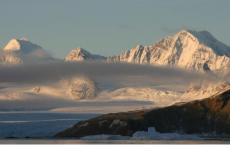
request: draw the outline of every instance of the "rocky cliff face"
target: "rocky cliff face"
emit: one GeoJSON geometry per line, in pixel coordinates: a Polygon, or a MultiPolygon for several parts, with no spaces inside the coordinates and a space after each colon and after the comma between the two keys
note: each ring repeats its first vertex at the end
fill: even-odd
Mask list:
{"type": "Polygon", "coordinates": [[[209,98],[201,100],[194,101],[187,103],[183,103],[177,104],[167,107],[150,110],[145,110],[134,112],[119,113],[103,115],[89,120],[79,122],[71,128],[64,131],[54,136],[57,137],[80,137],[92,135],[107,134],[112,135],[116,135],[131,136],[137,131],[147,131],[148,127],[155,127],[156,131],[162,133],[170,133],[175,132],[183,134],[196,134],[203,135],[201,134],[218,135],[220,136],[225,135],[230,135],[230,95],[230,89],[222,91],[215,95],[209,98]]]}

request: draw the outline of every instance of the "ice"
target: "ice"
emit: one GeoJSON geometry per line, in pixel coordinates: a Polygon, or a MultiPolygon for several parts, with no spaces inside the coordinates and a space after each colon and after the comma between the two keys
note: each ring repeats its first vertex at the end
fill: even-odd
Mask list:
{"type": "Polygon", "coordinates": [[[201,138],[196,135],[183,134],[173,133],[162,133],[156,132],[154,127],[150,127],[149,129],[148,127],[148,132],[143,131],[139,131],[135,133],[134,132],[132,139],[141,140],[150,140],[148,139],[157,140],[200,140],[201,138]]]}
{"type": "Polygon", "coordinates": [[[191,134],[193,135],[187,134],[169,133],[162,133],[156,132],[154,127],[150,127],[149,129],[148,127],[148,132],[143,131],[139,131],[135,133],[134,133],[132,137],[117,135],[96,135],[83,137],[80,139],[87,140],[114,140],[112,139],[119,140],[153,140],[202,140],[202,138],[201,138],[197,135],[191,134]]]}

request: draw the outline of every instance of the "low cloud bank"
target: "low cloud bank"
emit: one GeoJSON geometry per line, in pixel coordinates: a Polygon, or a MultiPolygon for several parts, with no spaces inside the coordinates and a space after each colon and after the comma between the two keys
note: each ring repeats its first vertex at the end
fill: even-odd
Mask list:
{"type": "Polygon", "coordinates": [[[92,79],[97,79],[99,80],[108,79],[116,81],[127,81],[131,83],[151,82],[162,83],[162,84],[169,83],[188,83],[195,79],[207,78],[211,79],[212,77],[202,74],[191,72],[176,68],[165,67],[161,67],[149,65],[142,65],[123,63],[116,63],[94,62],[86,62],[88,61],[80,62],[68,62],[60,61],[54,60],[56,61],[49,61],[45,63],[28,63],[16,66],[0,66],[0,82],[11,83],[30,83],[34,84],[52,82],[58,80],[62,78],[71,78],[79,75],[83,75],[88,77],[92,79]]]}

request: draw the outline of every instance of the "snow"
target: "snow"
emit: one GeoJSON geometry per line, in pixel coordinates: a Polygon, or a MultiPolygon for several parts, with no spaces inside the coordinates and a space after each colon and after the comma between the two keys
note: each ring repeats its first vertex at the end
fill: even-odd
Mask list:
{"type": "MultiPolygon", "coordinates": [[[[21,86],[10,86],[0,89],[0,99],[13,101],[16,100],[22,100],[26,102],[27,99],[33,100],[35,98],[40,98],[44,99],[48,98],[52,100],[82,102],[115,102],[112,107],[104,105],[98,108],[94,106],[86,109],[84,106],[68,106],[64,105],[52,106],[51,111],[88,111],[107,112],[128,111],[132,109],[137,110],[143,108],[149,108],[166,106],[180,102],[185,102],[197,99],[202,99],[208,97],[225,88],[228,87],[228,82],[220,82],[213,84],[202,81],[193,83],[186,90],[186,86],[181,87],[181,84],[173,84],[157,86],[148,85],[144,86],[131,86],[123,83],[105,82],[98,80],[91,79],[86,76],[81,76],[73,78],[63,78],[59,81],[55,81],[50,84],[46,84],[21,86]],[[122,102],[126,103],[130,101],[139,102],[150,102],[150,104],[143,104],[141,103],[133,105],[130,108],[123,106],[118,109],[115,108],[117,102],[122,102]]],[[[174,66],[205,73],[210,70],[215,74],[221,74],[222,71],[229,71],[228,63],[230,62],[229,53],[230,48],[217,40],[208,31],[201,31],[183,30],[171,37],[167,37],[160,40],[151,46],[144,46],[140,45],[119,55],[107,58],[107,62],[125,62],[143,64],[148,64],[166,66],[174,66]]],[[[42,49],[41,47],[31,42],[27,38],[23,38],[20,40],[12,39],[3,50],[4,53],[0,53],[0,62],[7,65],[11,63],[16,64],[24,63],[24,57],[16,55],[13,51],[22,51],[27,53],[35,49],[42,49]]],[[[78,49],[72,50],[65,60],[67,61],[92,60],[98,59],[103,60],[105,57],[92,54],[80,47],[78,49]]],[[[21,108],[14,104],[11,108],[21,108]]],[[[8,108],[0,108],[3,110],[8,108]]]]}
{"type": "Polygon", "coordinates": [[[66,56],[65,61],[75,61],[90,60],[94,60],[94,57],[87,51],[80,47],[76,48],[78,49],[73,50],[66,56]]]}
{"type": "Polygon", "coordinates": [[[20,43],[15,39],[14,39],[10,40],[10,42],[5,46],[4,50],[19,50],[20,48],[20,43]]]}
{"type": "Polygon", "coordinates": [[[41,47],[35,44],[31,43],[28,39],[24,37],[25,38],[19,39],[21,40],[15,39],[10,40],[10,42],[5,46],[3,50],[8,51],[19,51],[25,54],[28,53],[29,53],[37,49],[42,49],[41,47]]]}
{"type": "Polygon", "coordinates": [[[104,121],[100,121],[98,122],[99,126],[102,126],[103,123],[108,122],[107,120],[102,120],[104,121]]]}
{"type": "Polygon", "coordinates": [[[18,100],[22,98],[18,97],[21,95],[18,93],[0,93],[0,100],[18,100]]]}
{"type": "MultiPolygon", "coordinates": [[[[151,46],[146,46],[138,45],[134,48],[130,50],[124,52],[119,55],[108,57],[107,62],[124,62],[142,64],[147,64],[163,66],[171,66],[176,67],[183,68],[187,70],[205,73],[210,73],[210,70],[213,74],[217,75],[212,77],[227,75],[229,71],[230,57],[230,47],[222,43],[212,36],[208,31],[204,31],[182,30],[173,36],[162,39],[157,42],[151,46]]],[[[189,101],[197,99],[202,99],[208,97],[229,86],[227,82],[220,81],[216,83],[209,83],[201,81],[202,82],[192,82],[183,95],[177,94],[169,93],[169,97],[175,98],[180,95],[181,101],[189,101]],[[193,89],[197,87],[200,89],[193,89]]],[[[151,91],[153,95],[150,97],[142,95],[142,91],[136,89],[139,91],[133,91],[133,96],[137,93],[141,97],[138,99],[149,100],[156,102],[159,102],[159,99],[166,98],[164,97],[155,98],[157,97],[151,97],[156,96],[159,91],[151,91]]],[[[122,93],[119,95],[125,97],[122,93]]],[[[160,96],[165,92],[161,92],[160,96]]],[[[172,100],[178,100],[177,98],[172,100]]]]}
{"type": "Polygon", "coordinates": [[[69,88],[68,92],[73,98],[77,100],[86,99],[86,100],[95,99],[97,97],[98,93],[98,92],[95,82],[94,82],[88,78],[86,77],[80,76],[82,77],[76,77],[69,80],[69,84],[70,88],[69,88]]]}
{"type": "Polygon", "coordinates": [[[80,125],[79,127],[84,127],[88,125],[90,123],[87,122],[85,123],[80,125]]]}
{"type": "Polygon", "coordinates": [[[103,91],[100,93],[100,97],[98,99],[101,97],[106,96],[114,100],[128,100],[145,101],[151,101],[155,103],[159,103],[167,101],[169,101],[169,102],[177,100],[181,93],[177,92],[169,91],[165,91],[154,88],[156,87],[151,86],[148,86],[144,87],[124,87],[117,89],[116,89],[113,91],[106,91],[108,90],[103,91]]]}
{"type": "Polygon", "coordinates": [[[8,84],[1,84],[0,93],[0,110],[8,112],[9,111],[42,111],[44,110],[54,112],[63,112],[67,113],[71,112],[82,113],[101,113],[122,112],[126,111],[137,110],[142,107],[151,108],[154,104],[150,102],[130,100],[118,100],[111,98],[108,96],[99,97],[94,99],[88,100],[77,100],[70,94],[68,94],[68,90],[72,88],[61,81],[60,83],[55,83],[37,86],[30,85],[24,84],[26,85],[8,84]],[[106,98],[108,99],[103,99],[106,98]]]}
{"type": "Polygon", "coordinates": [[[123,101],[101,102],[88,102],[88,101],[86,102],[76,103],[76,105],[71,107],[69,106],[62,107],[58,107],[58,106],[54,108],[49,110],[49,112],[58,112],[69,113],[73,112],[78,113],[97,113],[101,114],[112,113],[122,112],[137,111],[144,108],[147,109],[157,107],[157,104],[156,107],[153,103],[147,102],[139,102],[123,101]]]}
{"type": "MultiPolygon", "coordinates": [[[[113,112],[122,111],[129,111],[132,109],[136,110],[145,107],[149,108],[154,107],[166,106],[181,100],[180,96],[187,86],[179,87],[183,85],[174,84],[168,85],[136,87],[127,87],[123,85],[119,85],[111,83],[101,82],[95,82],[88,78],[83,76],[79,76],[74,78],[63,79],[59,81],[54,81],[50,83],[38,85],[35,84],[31,85],[26,85],[28,84],[18,86],[17,84],[2,84],[0,91],[0,100],[11,100],[14,105],[10,106],[13,108],[25,108],[25,105],[21,106],[15,103],[20,100],[23,102],[32,101],[35,99],[40,99],[58,101],[56,100],[69,102],[67,101],[76,102],[101,102],[105,104],[108,102],[114,102],[112,106],[103,105],[99,107],[95,107],[87,108],[76,106],[75,107],[66,105],[52,105],[52,111],[65,111],[63,112],[72,111],[87,111],[91,112],[94,111],[99,112],[104,111],[109,113],[109,111],[113,112]],[[132,107],[130,106],[126,106],[126,102],[139,102],[141,103],[134,103],[132,107]],[[123,105],[116,104],[119,102],[124,102],[123,105]],[[143,103],[141,102],[150,102],[149,104],[143,103]],[[117,110],[115,106],[120,106],[117,110]]],[[[3,110],[12,110],[7,106],[4,105],[0,108],[3,110]]]]}
{"type": "Polygon", "coordinates": [[[62,80],[55,83],[37,86],[25,85],[17,86],[19,85],[11,85],[7,86],[7,84],[3,85],[0,91],[0,98],[2,101],[1,110],[41,110],[43,108],[50,111],[55,112],[60,112],[97,113],[111,113],[138,110],[145,108],[146,109],[168,106],[177,102],[186,101],[185,99],[181,98],[181,92],[187,87],[185,86],[181,88],[174,84],[168,85],[137,87],[123,87],[116,89],[112,84],[109,88],[105,88],[102,90],[95,90],[98,95],[94,95],[90,96],[91,92],[94,91],[95,84],[89,80],[89,82],[83,78],[75,78],[68,80],[62,80]],[[78,90],[83,90],[79,92],[82,94],[71,94],[71,89],[78,90]],[[94,84],[87,89],[86,84],[94,84]],[[6,100],[8,105],[3,105],[6,100]],[[53,102],[49,106],[48,102],[53,102]],[[46,105],[41,102],[47,102],[46,105]],[[25,106],[24,104],[31,104],[25,106]],[[77,81],[76,83],[73,81],[77,81]]]}
{"type": "Polygon", "coordinates": [[[45,96],[49,96],[54,98],[72,100],[91,100],[97,97],[98,90],[97,89],[95,83],[86,77],[79,77],[81,76],[69,79],[63,79],[59,81],[55,81],[51,83],[42,85],[36,86],[36,84],[32,85],[28,85],[28,84],[24,85],[10,84],[2,84],[0,90],[0,100],[24,100],[27,98],[34,98],[35,95],[40,97],[45,96]]]}
{"type": "Polygon", "coordinates": [[[12,65],[17,65],[22,63],[23,62],[22,58],[21,58],[14,53],[15,52],[10,51],[6,51],[0,50],[0,64],[5,65],[9,65],[7,66],[12,65]]]}
{"type": "Polygon", "coordinates": [[[203,30],[199,31],[199,32],[191,30],[188,30],[188,32],[189,32],[193,35],[198,39],[200,43],[213,48],[214,52],[218,54],[219,55],[225,55],[229,57],[230,57],[230,47],[217,40],[216,38],[212,36],[210,32],[203,30]]]}
{"type": "Polygon", "coordinates": [[[199,31],[199,32],[188,30],[183,30],[178,33],[172,37],[167,37],[160,40],[151,46],[145,46],[139,45],[132,49],[115,56],[107,58],[107,62],[125,62],[143,64],[161,65],[167,66],[167,65],[180,67],[185,68],[189,70],[193,70],[203,72],[203,64],[207,64],[210,69],[213,70],[219,69],[227,65],[230,61],[229,55],[230,53],[230,47],[225,45],[217,40],[209,33],[205,31],[199,31]]]}
{"type": "Polygon", "coordinates": [[[0,50],[0,64],[7,65],[16,65],[21,64],[25,62],[30,62],[30,63],[34,61],[42,61],[53,60],[53,59],[49,53],[42,49],[42,47],[29,41],[28,39],[24,37],[25,38],[19,39],[13,39],[9,41],[7,45],[2,49],[4,50],[0,50]]]}
{"type": "Polygon", "coordinates": [[[94,55],[80,47],[76,48],[78,49],[71,50],[71,52],[66,56],[65,61],[76,61],[91,60],[106,60],[106,57],[98,55],[94,55]]]}
{"type": "MultiPolygon", "coordinates": [[[[132,111],[143,109],[150,109],[156,107],[161,107],[171,105],[180,102],[186,102],[198,99],[203,99],[229,87],[228,81],[223,81],[212,83],[204,81],[196,82],[192,82],[189,87],[176,84],[172,84],[153,86],[132,86],[96,80],[91,79],[86,76],[80,76],[75,78],[64,78],[61,80],[52,82],[51,84],[27,85],[7,84],[1,84],[0,92],[1,110],[6,112],[14,110],[19,112],[35,110],[40,111],[45,110],[51,113],[63,112],[67,113],[71,112],[84,113],[110,113],[132,111]]],[[[170,66],[184,68],[191,71],[206,73],[210,71],[217,75],[227,75],[230,69],[230,47],[222,43],[215,38],[207,31],[201,31],[183,30],[173,36],[162,39],[150,46],[145,46],[139,45],[130,50],[124,52],[118,55],[107,58],[106,62],[124,62],[142,64],[147,64],[163,66],[170,66]]],[[[26,37],[20,40],[16,39],[12,39],[0,53],[0,64],[7,65],[17,65],[25,62],[29,57],[29,61],[33,60],[35,56],[39,56],[40,52],[34,50],[39,50],[44,51],[41,47],[31,42],[26,37]]],[[[15,135],[14,132],[10,133],[5,129],[9,128],[9,131],[16,129],[17,134],[26,135],[24,128],[32,127],[33,121],[23,120],[0,120],[0,125],[2,124],[2,128],[0,127],[0,135],[15,135]],[[9,124],[22,124],[21,129],[16,126],[10,127],[9,124]]],[[[151,127],[148,132],[139,132],[135,133],[132,139],[163,139],[192,138],[195,136],[184,136],[176,133],[168,134],[162,134],[158,133],[151,127]]],[[[80,47],[72,50],[65,60],[66,61],[98,60],[103,61],[106,57],[92,54],[80,47]]],[[[43,123],[52,122],[64,121],[60,118],[47,120],[45,114],[35,122],[43,123]]],[[[115,136],[99,135],[92,138],[108,138],[106,139],[124,138],[120,136],[115,136]]],[[[119,120],[113,120],[112,126],[118,123],[123,123],[119,120]]],[[[33,132],[32,130],[32,135],[37,135],[41,130],[33,132]]],[[[48,59],[53,59],[49,55],[48,59]]],[[[186,107],[182,110],[186,111],[186,107]]],[[[69,121],[77,121],[69,119],[69,121]]],[[[53,134],[49,132],[47,135],[53,134]]]]}
{"type": "Polygon", "coordinates": [[[124,122],[118,119],[117,119],[113,120],[114,121],[110,124],[109,128],[111,128],[115,125],[119,124],[121,126],[126,126],[127,125],[126,122],[124,122]]]}
{"type": "Polygon", "coordinates": [[[202,80],[198,82],[192,82],[184,94],[181,96],[182,100],[182,101],[186,101],[186,102],[199,99],[203,99],[209,97],[213,95],[230,87],[230,84],[226,81],[219,81],[211,82],[206,80],[202,80]]]}

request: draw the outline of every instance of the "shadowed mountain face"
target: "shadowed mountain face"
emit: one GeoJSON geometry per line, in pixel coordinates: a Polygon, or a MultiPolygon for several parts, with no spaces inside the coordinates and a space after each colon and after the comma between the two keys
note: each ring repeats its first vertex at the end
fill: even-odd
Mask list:
{"type": "Polygon", "coordinates": [[[219,93],[209,98],[205,99],[182,104],[177,104],[167,107],[150,110],[146,110],[134,112],[120,113],[110,114],[104,115],[88,120],[79,122],[71,128],[64,131],[54,136],[57,137],[80,137],[92,135],[107,134],[112,135],[116,135],[131,136],[137,131],[147,131],[148,127],[155,127],[156,131],[162,133],[171,133],[173,132],[191,134],[202,134],[207,133],[211,135],[230,135],[230,89],[219,93]]]}

